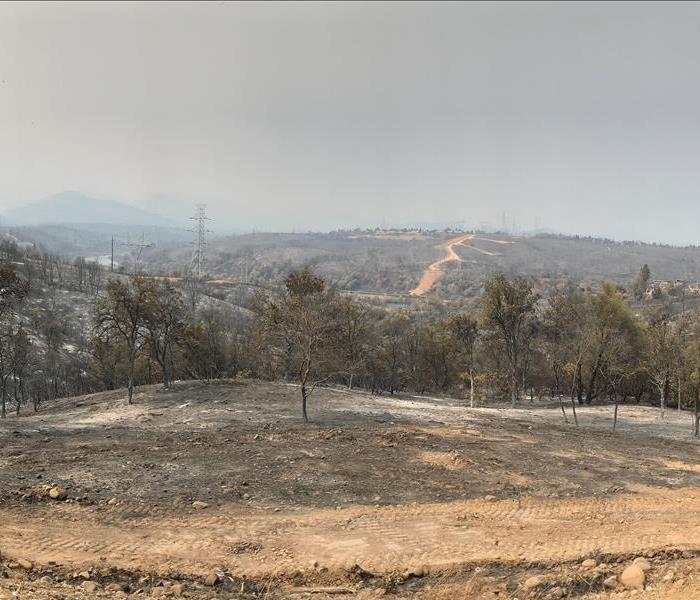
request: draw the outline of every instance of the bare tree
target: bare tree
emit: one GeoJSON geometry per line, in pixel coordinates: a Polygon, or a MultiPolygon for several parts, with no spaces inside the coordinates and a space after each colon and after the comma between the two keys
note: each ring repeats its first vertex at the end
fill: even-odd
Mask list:
{"type": "Polygon", "coordinates": [[[448,321],[448,326],[453,335],[462,346],[463,354],[468,375],[470,387],[470,408],[474,407],[475,386],[474,377],[474,353],[479,333],[477,320],[470,316],[465,314],[459,314],[448,321]]]}
{"type": "Polygon", "coordinates": [[[148,287],[140,279],[133,279],[128,282],[113,280],[107,285],[106,295],[98,300],[95,316],[95,326],[97,335],[105,339],[116,337],[120,339],[125,343],[127,350],[128,372],[127,378],[128,396],[128,403],[132,405],[133,397],[135,363],[138,355],[147,339],[145,334],[148,287]]]}
{"type": "Polygon", "coordinates": [[[366,361],[369,320],[369,306],[346,296],[338,301],[338,326],[339,330],[338,343],[342,360],[348,377],[348,388],[352,389],[355,376],[364,366],[366,361]]]}

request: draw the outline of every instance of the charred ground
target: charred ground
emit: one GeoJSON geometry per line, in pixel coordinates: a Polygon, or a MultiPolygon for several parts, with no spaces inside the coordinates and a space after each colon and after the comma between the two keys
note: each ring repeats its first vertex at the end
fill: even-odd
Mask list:
{"type": "Polygon", "coordinates": [[[0,591],[24,581],[38,598],[45,591],[80,594],[86,568],[102,590],[114,579],[149,593],[163,580],[186,579],[187,595],[256,594],[266,581],[273,597],[294,597],[289,586],[347,586],[363,598],[387,589],[401,597],[498,597],[514,597],[529,575],[558,575],[523,595],[544,598],[559,586],[572,598],[603,590],[603,577],[619,570],[617,561],[648,553],[655,555],[650,584],[668,573],[667,561],[680,561],[674,572],[683,572],[694,559],[695,512],[700,506],[699,448],[690,436],[690,415],[671,413],[660,423],[654,408],[623,405],[619,433],[610,433],[610,407],[586,407],[580,414],[580,428],[565,423],[556,406],[525,404],[522,409],[466,409],[461,400],[378,396],[344,390],[319,389],[311,403],[312,424],[303,425],[298,418],[298,390],[292,386],[251,381],[178,384],[168,391],[152,386],[139,389],[134,406],[126,406],[123,390],[67,400],[38,415],[10,419],[1,424],[0,502],[3,557],[32,561],[29,573],[11,564],[13,577],[0,584],[0,591]],[[582,576],[578,562],[592,556],[607,567],[582,576]],[[213,589],[201,584],[214,571],[223,578],[213,589]],[[66,496],[53,500],[48,492],[57,486],[66,496]],[[207,503],[206,509],[193,508],[194,501],[207,503]]]}

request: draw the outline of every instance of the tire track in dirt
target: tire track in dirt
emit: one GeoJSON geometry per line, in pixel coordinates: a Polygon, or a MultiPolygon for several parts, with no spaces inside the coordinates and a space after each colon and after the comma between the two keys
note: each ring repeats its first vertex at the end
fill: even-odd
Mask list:
{"type": "Polygon", "coordinates": [[[255,576],[281,575],[308,568],[312,560],[332,570],[343,570],[357,564],[370,571],[382,573],[424,565],[435,570],[477,562],[498,561],[507,562],[530,561],[557,562],[576,559],[595,553],[628,554],[673,547],[694,548],[700,539],[700,523],[695,516],[700,512],[700,489],[688,488],[680,490],[660,490],[643,494],[577,498],[527,498],[490,502],[480,500],[433,505],[401,506],[378,508],[356,507],[340,510],[309,510],[275,513],[232,505],[181,516],[153,516],[117,521],[107,513],[73,505],[36,507],[30,512],[7,509],[0,511],[0,548],[4,555],[25,558],[39,563],[88,564],[104,559],[108,564],[122,568],[201,575],[221,566],[240,574],[255,576]],[[234,550],[253,543],[255,552],[234,550]]]}

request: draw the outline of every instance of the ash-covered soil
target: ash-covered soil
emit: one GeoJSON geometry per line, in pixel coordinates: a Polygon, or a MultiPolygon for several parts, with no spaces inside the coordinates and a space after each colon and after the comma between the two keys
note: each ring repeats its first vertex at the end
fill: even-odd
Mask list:
{"type": "Polygon", "coordinates": [[[292,589],[316,587],[313,597],[323,598],[323,589],[366,597],[382,594],[420,598],[596,597],[635,594],[641,597],[700,598],[690,567],[700,544],[700,445],[690,436],[691,415],[669,411],[662,421],[653,407],[622,406],[617,434],[611,434],[611,407],[580,407],[578,427],[565,422],[557,404],[524,403],[522,409],[465,408],[463,400],[376,396],[349,390],[320,389],[311,397],[309,425],[301,422],[297,387],[249,380],[210,383],[184,382],[167,391],[155,386],[140,388],[130,407],[123,391],[67,399],[38,414],[0,421],[0,549],[5,566],[0,573],[0,598],[62,598],[157,595],[240,598],[305,597],[292,589]],[[612,582],[635,557],[645,555],[652,564],[639,591],[612,582]],[[597,563],[581,570],[584,559],[597,563]]]}

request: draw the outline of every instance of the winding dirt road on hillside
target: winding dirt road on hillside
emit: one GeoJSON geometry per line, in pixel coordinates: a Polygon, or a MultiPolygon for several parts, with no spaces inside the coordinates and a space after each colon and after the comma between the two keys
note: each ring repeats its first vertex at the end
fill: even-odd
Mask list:
{"type": "Polygon", "coordinates": [[[439,247],[445,252],[445,256],[428,266],[422,275],[420,280],[417,286],[408,293],[412,296],[417,297],[424,296],[444,275],[443,265],[450,262],[457,261],[462,261],[461,257],[454,251],[454,246],[460,245],[477,251],[482,254],[490,256],[498,256],[498,253],[487,251],[465,243],[469,241],[479,240],[503,245],[511,243],[503,240],[497,240],[489,238],[478,237],[474,234],[467,234],[450,239],[439,247]]]}

